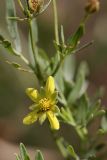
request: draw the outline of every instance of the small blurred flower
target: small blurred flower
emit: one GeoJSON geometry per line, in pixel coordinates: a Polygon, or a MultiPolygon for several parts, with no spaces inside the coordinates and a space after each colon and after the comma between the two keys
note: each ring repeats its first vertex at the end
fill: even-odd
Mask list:
{"type": "Polygon", "coordinates": [[[59,110],[56,104],[57,104],[57,91],[55,91],[55,89],[54,78],[51,76],[49,76],[47,80],[45,88],[41,88],[40,93],[36,90],[32,88],[28,88],[26,91],[27,94],[34,103],[34,104],[29,107],[30,111],[31,110],[33,111],[31,112],[23,119],[23,123],[27,125],[29,125],[37,121],[38,118],[41,125],[45,120],[47,117],[49,121],[52,129],[54,129],[58,130],[59,128],[59,122],[56,116],[56,115],[59,111],[59,110]]]}
{"type": "Polygon", "coordinates": [[[89,13],[93,13],[99,11],[100,5],[100,4],[99,0],[88,0],[87,5],[86,3],[85,10],[89,13]]]}
{"type": "Polygon", "coordinates": [[[41,10],[42,6],[43,8],[44,0],[28,0],[28,4],[31,11],[31,12],[35,12],[37,13],[41,10]]]}

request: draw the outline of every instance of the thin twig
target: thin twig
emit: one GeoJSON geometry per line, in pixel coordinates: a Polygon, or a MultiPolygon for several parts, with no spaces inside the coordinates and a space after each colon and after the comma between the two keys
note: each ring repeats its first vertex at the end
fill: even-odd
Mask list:
{"type": "Polygon", "coordinates": [[[22,21],[28,20],[28,18],[24,18],[16,17],[8,17],[9,20],[22,21]]]}
{"type": "Polygon", "coordinates": [[[24,12],[24,8],[21,2],[21,0],[18,0],[19,5],[23,12],[24,12]]]}
{"type": "Polygon", "coordinates": [[[83,50],[88,47],[92,45],[93,45],[94,41],[93,39],[92,41],[87,43],[81,47],[73,51],[72,54],[74,54],[81,51],[82,50],[83,50]]]}

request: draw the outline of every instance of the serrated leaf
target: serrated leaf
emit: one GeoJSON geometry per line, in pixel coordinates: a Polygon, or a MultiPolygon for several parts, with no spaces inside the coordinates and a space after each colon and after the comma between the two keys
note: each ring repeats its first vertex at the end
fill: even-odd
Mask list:
{"type": "Polygon", "coordinates": [[[38,150],[36,154],[35,160],[44,160],[44,158],[40,150],[38,150]]]}
{"type": "Polygon", "coordinates": [[[20,153],[22,160],[30,160],[29,156],[25,147],[24,144],[21,143],[20,146],[20,153]]]}
{"type": "Polygon", "coordinates": [[[14,42],[16,50],[20,53],[22,49],[21,50],[21,46],[19,34],[18,30],[17,21],[9,19],[9,17],[16,17],[16,11],[15,7],[14,0],[6,0],[6,11],[7,15],[6,13],[7,18],[7,22],[8,28],[10,35],[12,38],[14,42]]]}
{"type": "Polygon", "coordinates": [[[70,144],[67,148],[68,151],[72,157],[76,160],[80,160],[78,156],[75,152],[73,147],[72,147],[70,144]]]}

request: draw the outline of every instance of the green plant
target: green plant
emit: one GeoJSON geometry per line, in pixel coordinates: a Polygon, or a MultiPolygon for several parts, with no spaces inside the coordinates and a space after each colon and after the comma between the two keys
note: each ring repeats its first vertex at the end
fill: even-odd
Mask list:
{"type": "MultiPolygon", "coordinates": [[[[34,122],[39,119],[40,123],[43,123],[47,116],[51,125],[50,130],[58,148],[64,158],[68,160],[72,158],[76,160],[80,160],[84,159],[87,160],[92,159],[99,160],[106,157],[106,153],[98,156],[98,153],[101,152],[104,147],[106,147],[106,143],[100,144],[98,143],[99,138],[107,134],[107,112],[105,108],[101,105],[101,101],[98,96],[90,97],[87,92],[88,82],[87,83],[88,68],[86,62],[81,62],[77,69],[74,62],[75,60],[75,54],[92,44],[93,42],[86,43],[85,45],[81,47],[81,39],[85,34],[85,27],[87,21],[93,13],[99,10],[99,0],[89,0],[85,8],[85,12],[84,16],[80,22],[79,26],[74,34],[69,36],[67,40],[65,40],[63,25],[59,29],[57,13],[56,0],[51,0],[45,4],[44,0],[26,0],[24,1],[18,0],[19,7],[22,10],[23,16],[22,18],[16,16],[16,11],[15,7],[14,0],[6,1],[6,8],[8,29],[10,33],[10,35],[13,39],[13,44],[3,36],[5,35],[0,35],[0,44],[6,49],[8,53],[21,59],[29,68],[29,69],[24,68],[16,62],[5,61],[14,67],[18,70],[28,72],[28,74],[34,74],[38,80],[40,91],[40,95],[37,90],[30,88],[26,91],[28,95],[35,103],[29,108],[33,111],[22,121],[26,124],[30,124],[34,122]],[[51,2],[53,4],[55,31],[55,41],[54,39],[55,52],[51,58],[43,49],[38,46],[38,33],[36,17],[43,13],[51,2]],[[66,141],[62,134],[57,131],[60,127],[60,123],[64,123],[75,130],[80,140],[81,146],[78,153],[74,150],[73,146],[66,141]],[[18,30],[17,24],[19,21],[27,24],[29,31],[29,43],[28,41],[29,50],[28,55],[33,58],[28,59],[23,55],[21,47],[21,42],[18,30]],[[98,117],[100,121],[98,129],[93,134],[92,139],[89,131],[89,127],[98,117]],[[49,111],[53,111],[51,115],[49,115],[49,111]],[[48,85],[44,86],[45,81],[48,85]],[[58,103],[59,108],[55,105],[58,103]],[[57,120],[56,116],[57,114],[58,120],[57,120]]],[[[16,155],[16,160],[31,160],[23,144],[20,144],[20,155],[16,155]]],[[[38,150],[36,160],[43,160],[43,157],[40,151],[38,150]]]]}

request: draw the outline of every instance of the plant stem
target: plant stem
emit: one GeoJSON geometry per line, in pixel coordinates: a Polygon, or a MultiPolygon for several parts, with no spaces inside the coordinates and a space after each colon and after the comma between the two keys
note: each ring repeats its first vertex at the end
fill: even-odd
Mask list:
{"type": "Polygon", "coordinates": [[[58,26],[58,17],[56,4],[56,0],[53,0],[53,4],[54,16],[54,23],[55,27],[54,25],[55,29],[55,39],[58,45],[59,43],[59,39],[58,26]]]}
{"type": "MultiPolygon", "coordinates": [[[[30,37],[31,43],[32,51],[34,59],[35,62],[36,63],[36,59],[35,46],[33,39],[33,33],[31,24],[32,20],[30,19],[28,20],[29,26],[30,37]]],[[[37,50],[36,49],[36,51],[37,51],[37,50]]],[[[35,64],[35,65],[36,65],[36,64],[35,64]]]]}
{"type": "Polygon", "coordinates": [[[28,18],[24,18],[16,17],[8,17],[9,20],[22,21],[28,20],[28,18]]]}
{"type": "Polygon", "coordinates": [[[23,12],[24,12],[24,8],[21,2],[21,0],[18,0],[19,5],[23,12]]]}
{"type": "Polygon", "coordinates": [[[57,66],[54,71],[53,70],[52,76],[56,76],[55,75],[58,71],[63,62],[64,59],[65,58],[60,56],[60,60],[57,66]]]}
{"type": "Polygon", "coordinates": [[[20,54],[19,56],[27,66],[29,66],[33,71],[35,74],[35,70],[31,63],[29,63],[29,61],[22,55],[24,54],[20,54]]]}
{"type": "Polygon", "coordinates": [[[64,158],[64,159],[69,160],[70,160],[69,157],[67,150],[65,146],[67,145],[65,144],[64,146],[64,141],[63,137],[61,137],[57,136],[56,132],[51,129],[50,130],[50,131],[55,142],[61,154],[64,158]]]}

